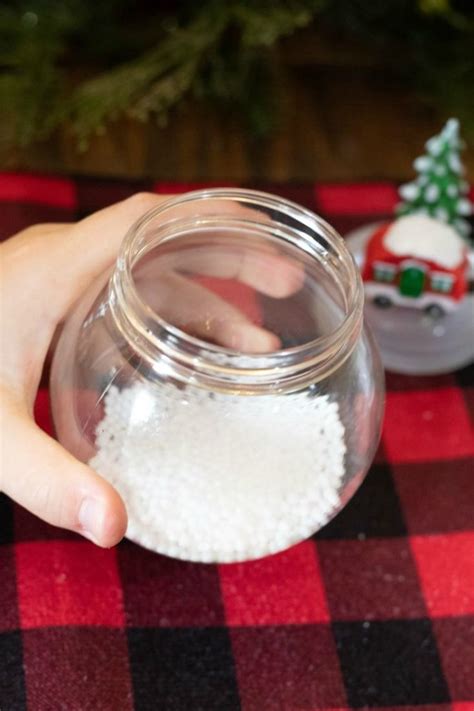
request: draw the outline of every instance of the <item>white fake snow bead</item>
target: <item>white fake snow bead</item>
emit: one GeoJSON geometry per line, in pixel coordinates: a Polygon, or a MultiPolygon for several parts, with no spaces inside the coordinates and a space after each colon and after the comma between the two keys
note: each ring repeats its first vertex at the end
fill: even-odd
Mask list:
{"type": "Polygon", "coordinates": [[[177,558],[205,562],[228,562],[255,558],[280,551],[307,537],[327,522],[339,504],[339,494],[345,471],[345,432],[336,403],[329,402],[328,396],[310,397],[303,395],[245,397],[217,394],[212,398],[204,391],[194,388],[184,392],[169,385],[156,389],[142,383],[121,391],[113,385],[105,397],[105,417],[98,425],[96,437],[97,452],[89,464],[116,486],[126,502],[129,515],[128,537],[151,549],[177,558]]]}

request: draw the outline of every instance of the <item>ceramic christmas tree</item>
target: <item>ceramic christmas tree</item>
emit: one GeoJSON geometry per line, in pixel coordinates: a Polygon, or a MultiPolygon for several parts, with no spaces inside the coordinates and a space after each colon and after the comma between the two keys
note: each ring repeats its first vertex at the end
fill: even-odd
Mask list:
{"type": "Polygon", "coordinates": [[[446,372],[465,365],[474,359],[474,340],[471,335],[474,319],[474,253],[469,246],[470,223],[467,219],[472,213],[472,206],[468,198],[469,187],[464,178],[464,170],[460,158],[459,121],[450,118],[440,133],[426,142],[426,154],[416,159],[414,165],[418,175],[413,181],[400,187],[399,192],[402,202],[396,208],[394,217],[382,223],[366,225],[348,235],[348,244],[361,270],[366,297],[365,314],[379,345],[384,365],[391,370],[413,374],[446,372]]]}
{"type": "Polygon", "coordinates": [[[452,225],[461,236],[468,237],[470,230],[469,222],[465,218],[471,214],[472,210],[471,204],[467,197],[469,186],[463,177],[465,171],[460,159],[460,152],[462,145],[459,135],[459,121],[453,118],[448,120],[441,132],[426,142],[426,153],[415,160],[414,166],[419,176],[413,181],[401,186],[399,193],[404,202],[398,208],[396,213],[400,216],[417,213],[425,214],[438,220],[452,225]]]}

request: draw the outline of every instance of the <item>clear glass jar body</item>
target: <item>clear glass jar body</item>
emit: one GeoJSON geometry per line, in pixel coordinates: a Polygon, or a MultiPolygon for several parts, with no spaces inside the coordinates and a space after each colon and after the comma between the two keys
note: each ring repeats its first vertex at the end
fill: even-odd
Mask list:
{"type": "Polygon", "coordinates": [[[126,502],[129,518],[128,537],[149,548],[178,558],[207,562],[225,562],[256,558],[282,550],[319,530],[343,507],[367,473],[379,439],[384,397],[383,372],[373,342],[362,323],[363,296],[359,274],[341,238],[329,225],[307,210],[279,198],[252,191],[224,189],[189,193],[162,205],[141,219],[126,236],[116,265],[92,285],[68,317],[56,349],[51,376],[52,411],[58,440],[80,460],[87,462],[116,486],[126,502]]]}

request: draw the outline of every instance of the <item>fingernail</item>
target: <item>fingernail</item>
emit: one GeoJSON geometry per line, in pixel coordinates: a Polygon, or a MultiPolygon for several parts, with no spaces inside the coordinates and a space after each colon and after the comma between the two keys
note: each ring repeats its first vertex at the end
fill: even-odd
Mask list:
{"type": "Polygon", "coordinates": [[[97,545],[100,545],[100,540],[103,528],[103,524],[105,513],[103,503],[96,499],[92,498],[85,498],[82,502],[79,511],[78,518],[82,534],[97,545]]]}

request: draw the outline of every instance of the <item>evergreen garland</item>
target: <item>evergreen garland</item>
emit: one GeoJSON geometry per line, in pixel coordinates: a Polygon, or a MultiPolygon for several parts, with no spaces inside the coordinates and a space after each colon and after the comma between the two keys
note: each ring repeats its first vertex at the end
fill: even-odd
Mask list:
{"type": "Polygon", "coordinates": [[[145,121],[154,115],[160,123],[166,120],[169,110],[189,95],[239,109],[255,134],[264,134],[271,126],[276,112],[272,102],[272,51],[281,39],[316,21],[327,28],[368,40],[375,53],[390,43],[399,49],[399,73],[419,80],[424,90],[461,116],[467,131],[474,125],[473,86],[474,59],[472,49],[474,22],[470,0],[453,4],[457,0],[385,0],[384,4],[363,0],[203,0],[198,4],[190,0],[167,4],[149,0],[24,0],[13,0],[0,8],[0,147],[25,146],[48,135],[60,125],[69,125],[83,148],[92,133],[104,131],[108,122],[124,114],[145,121]]]}

